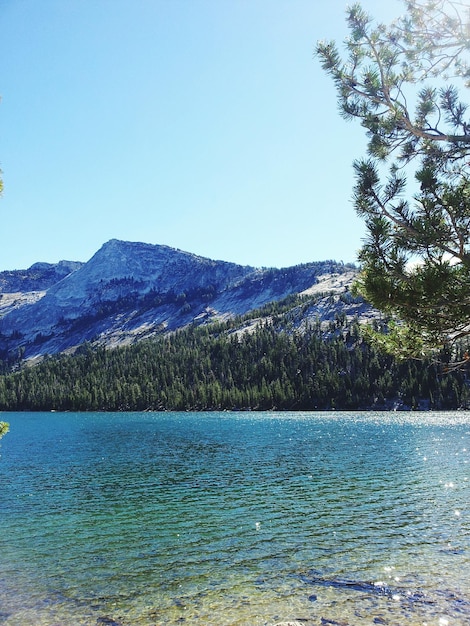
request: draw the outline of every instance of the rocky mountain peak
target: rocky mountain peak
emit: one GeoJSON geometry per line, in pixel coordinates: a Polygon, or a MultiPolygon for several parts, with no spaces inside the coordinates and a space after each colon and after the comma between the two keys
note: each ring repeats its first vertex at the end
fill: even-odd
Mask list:
{"type": "Polygon", "coordinates": [[[117,345],[175,329],[210,318],[224,318],[245,313],[269,302],[281,300],[287,296],[304,292],[319,282],[319,277],[334,273],[341,274],[355,272],[353,268],[331,261],[307,264],[281,269],[262,269],[213,260],[166,246],[112,239],[103,245],[87,263],[61,262],[57,265],[37,264],[13,277],[0,272],[0,352],[4,355],[21,350],[29,357],[55,353],[75,347],[86,341],[106,345],[117,345]],[[5,295],[13,284],[22,295],[13,300],[5,295]]]}
{"type": "Polygon", "coordinates": [[[0,293],[22,293],[32,291],[41,291],[49,288],[67,276],[81,267],[84,263],[62,260],[56,264],[41,262],[36,262],[29,268],[25,270],[13,270],[0,272],[0,293]]]}

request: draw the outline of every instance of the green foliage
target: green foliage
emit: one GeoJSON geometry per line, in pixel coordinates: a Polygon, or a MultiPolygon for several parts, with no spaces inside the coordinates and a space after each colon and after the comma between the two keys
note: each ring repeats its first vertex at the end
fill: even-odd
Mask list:
{"type": "MultiPolygon", "coordinates": [[[[49,357],[37,366],[0,376],[0,408],[4,410],[72,410],[76,411],[253,409],[258,410],[292,410],[388,408],[399,406],[452,409],[467,405],[470,395],[462,372],[453,372],[443,376],[435,366],[415,361],[397,361],[362,340],[355,322],[351,324],[340,314],[331,320],[328,341],[319,322],[314,321],[301,331],[296,325],[291,302],[264,307],[263,312],[273,314],[256,325],[249,316],[228,322],[194,327],[131,346],[111,350],[83,348],[73,356],[49,357]]],[[[299,297],[297,303],[300,313],[309,303],[299,297]]]]}
{"type": "Polygon", "coordinates": [[[319,43],[316,48],[323,68],[335,80],[341,112],[346,119],[359,119],[368,136],[368,158],[354,162],[356,181],[354,196],[355,209],[365,221],[368,235],[359,256],[363,270],[356,288],[373,304],[397,321],[387,340],[377,335],[376,340],[396,354],[420,357],[455,344],[470,334],[470,248],[470,120],[467,113],[467,104],[460,99],[458,85],[464,89],[470,87],[470,8],[463,3],[446,0],[423,1],[409,0],[406,4],[406,15],[388,26],[375,24],[357,3],[348,10],[347,17],[350,35],[346,42],[346,60],[342,57],[335,43],[319,43]]]}
{"type": "Polygon", "coordinates": [[[6,434],[9,432],[9,424],[5,422],[1,421],[0,422],[0,439],[6,434]]]}

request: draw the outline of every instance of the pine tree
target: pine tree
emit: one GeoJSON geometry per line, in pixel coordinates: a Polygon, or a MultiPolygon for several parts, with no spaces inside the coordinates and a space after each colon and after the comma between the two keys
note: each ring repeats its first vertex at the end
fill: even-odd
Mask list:
{"type": "Polygon", "coordinates": [[[334,42],[318,42],[317,50],[322,66],[335,82],[342,115],[349,120],[358,119],[368,135],[368,156],[355,162],[356,185],[354,191],[355,208],[366,224],[368,236],[359,256],[363,270],[357,288],[368,300],[395,320],[388,335],[375,335],[375,339],[385,348],[401,356],[422,357],[445,346],[451,346],[470,334],[470,122],[465,101],[460,100],[459,89],[470,87],[470,9],[466,3],[449,0],[407,0],[405,15],[388,26],[374,23],[358,3],[347,11],[349,33],[344,60],[334,42]]]}

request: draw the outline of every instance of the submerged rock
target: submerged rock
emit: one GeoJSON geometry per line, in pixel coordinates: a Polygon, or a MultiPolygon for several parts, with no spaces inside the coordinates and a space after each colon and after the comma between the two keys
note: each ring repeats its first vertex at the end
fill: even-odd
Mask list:
{"type": "Polygon", "coordinates": [[[310,585],[317,585],[326,587],[330,587],[348,589],[358,591],[370,592],[382,595],[392,595],[392,590],[382,582],[356,581],[357,580],[342,579],[336,578],[328,579],[314,575],[309,576],[301,575],[300,579],[304,582],[310,585]]]}
{"type": "Polygon", "coordinates": [[[102,616],[97,619],[96,624],[98,626],[123,626],[121,622],[110,617],[106,616],[102,616]]]}
{"type": "Polygon", "coordinates": [[[313,626],[314,622],[310,620],[302,619],[300,620],[294,620],[276,623],[275,626],[313,626]]]}

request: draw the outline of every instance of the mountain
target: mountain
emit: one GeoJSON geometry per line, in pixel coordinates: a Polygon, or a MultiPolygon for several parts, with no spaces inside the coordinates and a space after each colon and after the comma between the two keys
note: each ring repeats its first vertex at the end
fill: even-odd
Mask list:
{"type": "Polygon", "coordinates": [[[0,293],[13,293],[37,291],[46,290],[76,270],[83,266],[83,262],[61,261],[57,264],[43,263],[39,262],[34,264],[27,270],[17,270],[0,272],[0,293]]]}
{"type": "Polygon", "coordinates": [[[346,306],[346,315],[370,315],[370,309],[362,302],[343,296],[338,306],[338,294],[346,294],[357,270],[352,266],[330,261],[309,263],[283,269],[260,268],[213,260],[166,246],[111,240],[103,245],[87,263],[63,261],[57,264],[36,263],[28,269],[0,273],[0,354],[3,358],[19,354],[28,359],[74,350],[84,342],[109,347],[134,343],[142,339],[195,324],[202,324],[212,320],[223,320],[247,313],[270,302],[278,302],[293,294],[303,294],[315,299],[307,314],[320,319],[333,319],[338,310],[346,306]],[[336,292],[336,300],[325,294],[336,292]],[[319,293],[326,295],[318,299],[319,293]]]}

